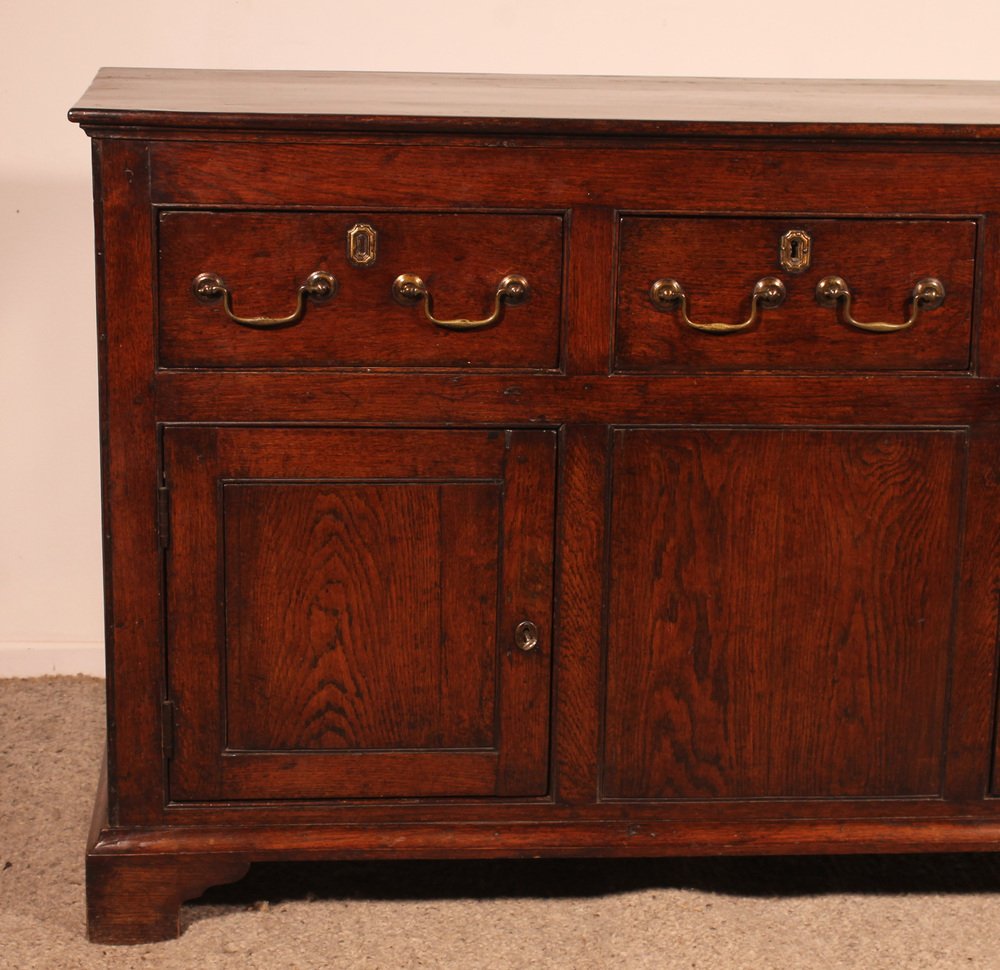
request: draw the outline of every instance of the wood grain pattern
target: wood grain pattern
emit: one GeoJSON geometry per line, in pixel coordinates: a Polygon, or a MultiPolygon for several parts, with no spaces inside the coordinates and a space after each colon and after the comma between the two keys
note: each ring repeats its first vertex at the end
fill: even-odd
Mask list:
{"type": "Polygon", "coordinates": [[[615,356],[616,369],[649,372],[733,370],[797,371],[964,370],[969,368],[977,225],[973,221],[851,219],[817,220],[790,215],[777,219],[706,218],[702,219],[630,217],[622,220],[619,244],[619,272],[615,356]],[[818,306],[814,294],[820,278],[842,276],[852,291],[852,314],[859,321],[901,323],[910,317],[912,288],[919,279],[931,276],[942,280],[947,294],[943,306],[923,313],[910,329],[894,333],[866,333],[843,322],[842,312],[818,306]],[[687,294],[687,314],[695,323],[720,322],[736,324],[748,319],[755,282],[770,275],[781,279],[788,297],[778,309],[761,310],[758,322],[748,330],[729,334],[702,333],[685,325],[679,310],[658,310],[648,296],[652,282],[664,277],[678,279],[687,294]],[[780,238],[788,229],[801,229],[812,237],[810,268],[798,275],[783,270],[779,262],[780,238]]]}
{"type": "Polygon", "coordinates": [[[235,881],[247,874],[250,861],[234,854],[207,853],[202,855],[183,855],[133,856],[122,854],[92,855],[87,858],[87,891],[88,939],[93,943],[120,945],[157,942],[176,938],[180,932],[180,907],[183,902],[199,896],[211,886],[235,881]]]}
{"type": "Polygon", "coordinates": [[[253,750],[306,749],[487,748],[495,747],[496,648],[500,483],[225,484],[222,513],[225,521],[227,748],[253,750]]]}
{"type": "Polygon", "coordinates": [[[442,214],[377,212],[327,213],[169,211],[159,215],[159,365],[166,367],[346,366],[556,368],[560,358],[562,303],[562,219],[556,215],[442,214]],[[221,275],[232,291],[235,314],[284,316],[293,310],[298,286],[316,269],[332,273],[340,283],[336,295],[323,305],[308,303],[302,320],[294,326],[269,331],[243,327],[228,320],[219,304],[206,305],[193,297],[192,281],[205,271],[221,275]],[[426,319],[421,306],[402,307],[392,298],[392,282],[401,273],[419,274],[430,290],[436,317],[482,319],[492,311],[496,289],[503,277],[516,272],[528,279],[532,292],[526,304],[506,307],[496,326],[462,333],[437,327],[426,319]],[[377,231],[377,259],[373,267],[356,268],[347,259],[347,229],[364,220],[377,231]]]}
{"type": "Polygon", "coordinates": [[[501,690],[498,699],[500,707],[499,730],[501,738],[496,796],[541,795],[550,792],[550,731],[552,704],[551,687],[552,657],[557,438],[555,431],[508,431],[504,471],[505,490],[502,528],[503,562],[500,593],[501,613],[499,628],[501,690]],[[521,621],[534,622],[539,644],[528,653],[516,647],[515,630],[521,621]]]}
{"type": "Polygon", "coordinates": [[[606,373],[610,359],[612,307],[614,299],[613,280],[605,269],[614,250],[618,226],[616,214],[611,208],[583,205],[572,209],[569,239],[572,247],[567,253],[566,312],[567,320],[572,322],[572,339],[568,341],[565,370],[569,375],[606,373]]]}
{"type": "Polygon", "coordinates": [[[85,126],[143,125],[153,127],[361,129],[559,130],[581,132],[702,130],[712,124],[752,124],[756,131],[774,123],[815,132],[832,125],[850,126],[867,134],[899,133],[968,135],[965,126],[975,125],[981,137],[1000,129],[1000,83],[981,81],[877,81],[798,79],[675,78],[411,73],[272,71],[213,71],[174,69],[103,68],[69,116],[85,126]]]}
{"type": "Polygon", "coordinates": [[[149,377],[154,358],[152,326],[155,314],[150,287],[136,287],[135,265],[146,265],[153,257],[148,195],[148,155],[142,142],[123,140],[101,145],[96,160],[103,201],[98,240],[98,280],[100,303],[98,334],[102,425],[103,537],[106,599],[105,623],[108,681],[110,819],[148,824],[162,812],[162,765],[146,754],[157,749],[161,735],[159,717],[163,693],[162,608],[160,593],[160,551],[156,528],[156,490],[159,483],[158,448],[153,411],[154,392],[149,377]]]}
{"type": "Polygon", "coordinates": [[[609,429],[602,425],[575,425],[564,429],[560,486],[558,604],[559,633],[556,670],[555,719],[557,802],[576,806],[593,804],[597,797],[599,769],[594,753],[599,750],[599,723],[595,714],[600,708],[602,681],[602,639],[604,608],[604,576],[607,535],[606,524],[609,429]]]}
{"type": "Polygon", "coordinates": [[[777,215],[787,213],[817,217],[888,216],[969,216],[1000,210],[1000,193],[995,178],[995,159],[984,146],[945,152],[942,146],[861,146],[791,141],[772,146],[754,141],[687,142],[674,140],[612,139],[596,144],[560,143],[538,137],[506,148],[486,139],[472,143],[427,137],[397,143],[307,141],[295,144],[272,144],[265,152],[248,143],[150,143],[152,200],[164,205],[275,207],[319,207],[562,209],[586,205],[671,214],[777,215]]]}
{"type": "Polygon", "coordinates": [[[154,853],[167,856],[204,847],[214,854],[249,854],[253,859],[474,858],[588,856],[625,857],[794,854],[992,851],[1000,839],[1000,823],[994,818],[953,817],[940,819],[882,818],[844,823],[804,817],[789,821],[760,818],[752,825],[697,819],[678,827],[662,821],[638,822],[625,820],[567,824],[537,818],[528,823],[471,822],[467,824],[317,825],[264,828],[242,825],[141,829],[117,834],[118,844],[108,846],[108,854],[154,853]]]}
{"type": "Polygon", "coordinates": [[[958,425],[970,423],[992,428],[1000,419],[1000,381],[959,375],[952,376],[863,374],[852,377],[835,374],[702,374],[667,376],[617,375],[610,379],[534,375],[424,374],[410,381],[388,373],[326,374],[321,382],[308,373],[169,373],[160,374],[157,383],[157,418],[162,421],[264,421],[276,414],[286,421],[310,423],[348,421],[364,425],[423,423],[441,426],[454,425],[458,416],[463,422],[498,425],[625,423],[778,423],[827,424],[958,425]]]}
{"type": "Polygon", "coordinates": [[[954,432],[759,430],[621,430],[616,436],[612,518],[610,615],[603,794],[616,798],[821,797],[934,795],[940,793],[945,687],[950,656],[963,481],[963,436],[954,432]]]}

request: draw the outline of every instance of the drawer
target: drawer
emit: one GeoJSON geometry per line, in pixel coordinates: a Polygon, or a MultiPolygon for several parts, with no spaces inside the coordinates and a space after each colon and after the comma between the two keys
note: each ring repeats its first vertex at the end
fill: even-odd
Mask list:
{"type": "Polygon", "coordinates": [[[158,365],[168,368],[338,367],[556,369],[559,363],[562,292],[563,220],[560,215],[460,213],[455,214],[168,210],[160,213],[158,225],[158,365]]]}
{"type": "Polygon", "coordinates": [[[977,223],[971,219],[948,219],[663,217],[638,215],[621,218],[614,366],[619,371],[680,372],[722,370],[869,371],[902,370],[960,371],[969,369],[977,223]],[[775,296],[770,278],[777,279],[785,291],[775,296]]]}

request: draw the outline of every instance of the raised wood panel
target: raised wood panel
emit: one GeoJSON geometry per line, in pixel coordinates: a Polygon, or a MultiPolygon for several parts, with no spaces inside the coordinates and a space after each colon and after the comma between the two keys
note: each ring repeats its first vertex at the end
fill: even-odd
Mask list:
{"type": "Polygon", "coordinates": [[[222,513],[225,520],[227,748],[256,750],[487,747],[495,746],[496,638],[500,483],[224,484],[222,513]]]}
{"type": "Polygon", "coordinates": [[[610,798],[804,798],[934,796],[941,792],[946,704],[962,514],[964,435],[959,431],[841,430],[703,428],[618,431],[614,446],[603,795],[610,798]]]}
{"type": "Polygon", "coordinates": [[[171,763],[171,797],[176,800],[409,797],[437,795],[543,795],[548,787],[555,442],[553,432],[444,431],[400,429],[178,427],[164,431],[165,472],[171,495],[170,545],[167,556],[167,617],[170,694],[176,708],[176,751],[171,763]],[[539,647],[529,654],[515,648],[513,631],[523,618],[539,625],[539,647]]]}

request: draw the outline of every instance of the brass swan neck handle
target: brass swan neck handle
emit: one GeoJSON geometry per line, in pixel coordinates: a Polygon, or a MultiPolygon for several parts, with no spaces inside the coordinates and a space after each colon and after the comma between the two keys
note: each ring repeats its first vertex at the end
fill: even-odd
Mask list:
{"type": "Polygon", "coordinates": [[[665,311],[678,310],[684,323],[695,330],[711,333],[729,333],[744,330],[750,327],[757,321],[760,309],[775,309],[785,301],[786,289],[781,280],[775,277],[765,277],[758,280],[754,287],[752,294],[750,315],[744,322],[733,324],[722,322],[696,323],[689,318],[687,311],[687,295],[680,282],[672,278],[664,278],[657,280],[651,285],[649,293],[651,301],[658,310],[665,311]]]}
{"type": "Polygon", "coordinates": [[[867,323],[856,320],[851,313],[852,292],[845,280],[837,276],[827,276],[818,282],[815,293],[817,303],[823,307],[839,309],[841,318],[849,325],[859,329],[871,332],[893,332],[907,329],[916,323],[922,311],[932,310],[941,306],[946,296],[945,286],[940,279],[928,277],[916,281],[911,293],[911,310],[908,318],[900,323],[874,322],[867,323]]]}
{"type": "Polygon", "coordinates": [[[319,304],[326,302],[334,296],[338,287],[338,282],[334,276],[324,271],[315,271],[298,287],[296,304],[292,312],[284,317],[270,317],[266,316],[244,317],[237,315],[233,310],[231,290],[219,275],[212,273],[202,273],[195,278],[192,284],[192,289],[196,298],[202,302],[211,303],[221,299],[223,308],[230,320],[242,326],[262,329],[292,326],[302,319],[307,298],[319,304]]]}
{"type": "Polygon", "coordinates": [[[475,320],[462,318],[452,319],[439,319],[434,316],[430,291],[421,276],[405,273],[396,277],[392,285],[392,297],[403,306],[411,306],[422,301],[425,317],[435,325],[449,330],[470,330],[486,328],[494,324],[500,319],[504,305],[515,306],[523,303],[530,297],[531,289],[527,279],[521,275],[513,274],[504,277],[496,287],[492,312],[486,318],[475,320]]]}

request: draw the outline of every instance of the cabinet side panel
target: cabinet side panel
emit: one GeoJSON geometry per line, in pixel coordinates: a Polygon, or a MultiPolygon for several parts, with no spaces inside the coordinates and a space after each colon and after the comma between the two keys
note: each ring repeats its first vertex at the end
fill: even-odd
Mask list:
{"type": "Polygon", "coordinates": [[[951,650],[964,470],[964,435],[956,431],[699,429],[619,432],[615,449],[604,793],[608,797],[698,798],[935,796],[941,793],[946,688],[951,650]]]}
{"type": "Polygon", "coordinates": [[[110,139],[100,142],[103,239],[100,336],[103,378],[102,443],[104,478],[108,667],[109,681],[109,734],[113,739],[109,768],[109,815],[112,823],[139,824],[156,818],[165,800],[159,716],[164,687],[160,603],[161,567],[156,511],[159,460],[152,402],[153,338],[153,299],[149,281],[153,257],[147,150],[143,142],[110,139]]]}

